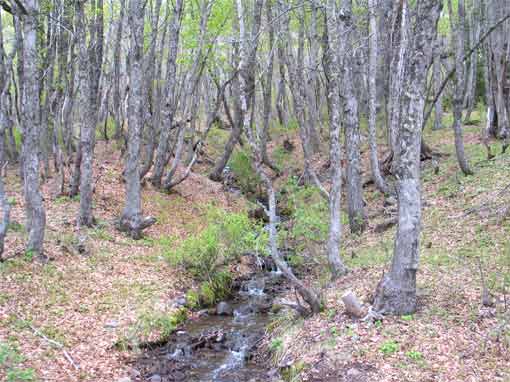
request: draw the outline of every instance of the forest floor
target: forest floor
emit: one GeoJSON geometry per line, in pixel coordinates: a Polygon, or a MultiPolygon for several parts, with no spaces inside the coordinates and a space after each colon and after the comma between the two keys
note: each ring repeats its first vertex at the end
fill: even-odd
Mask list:
{"type": "MultiPolygon", "coordinates": [[[[351,273],[334,283],[330,283],[325,264],[323,243],[308,239],[315,234],[300,233],[299,269],[306,270],[307,282],[320,290],[325,302],[325,312],[308,319],[289,319],[289,312],[277,315],[265,341],[266,356],[283,370],[288,381],[510,381],[510,321],[506,303],[510,280],[509,213],[510,155],[501,153],[501,143],[492,142],[497,156],[489,161],[481,143],[479,126],[467,126],[465,130],[466,151],[475,172],[474,176],[464,177],[458,169],[454,155],[453,134],[449,129],[425,133],[425,141],[436,150],[449,155],[438,160],[439,170],[429,161],[423,164],[423,229],[418,283],[420,299],[418,313],[371,324],[346,317],[340,298],[346,290],[353,290],[367,305],[383,272],[391,260],[394,228],[378,233],[374,228],[390,216],[381,196],[371,185],[366,188],[367,214],[371,216],[367,231],[361,236],[350,235],[345,225],[343,253],[351,273]],[[493,307],[482,308],[480,267],[494,300],[493,307]]],[[[6,261],[0,263],[0,380],[83,381],[115,381],[130,375],[131,345],[137,341],[154,338],[165,328],[165,317],[174,310],[174,303],[195,282],[183,272],[169,265],[162,253],[181,239],[200,232],[206,222],[205,216],[210,205],[231,211],[245,209],[245,199],[196,173],[169,195],[159,192],[147,184],[143,190],[144,213],[157,217],[158,221],[141,241],[130,240],[115,230],[113,222],[123,206],[122,165],[114,146],[100,142],[97,147],[95,209],[98,225],[87,232],[90,238],[90,253],[84,256],[73,251],[74,223],[79,201],[57,195],[58,179],[49,179],[43,186],[48,224],[45,246],[51,259],[48,264],[40,264],[23,253],[24,233],[23,199],[18,178],[13,169],[8,171],[7,191],[15,204],[12,214],[13,223],[6,242],[6,261]]],[[[300,151],[296,131],[279,133],[271,144],[271,156],[284,171],[278,183],[282,189],[291,177],[300,173],[300,151]],[[296,147],[292,153],[281,148],[287,139],[296,147]]],[[[315,193],[303,196],[308,210],[307,222],[321,221],[322,215],[311,215],[317,202],[315,193]]],[[[211,135],[207,156],[214,158],[225,134],[221,131],[211,135]]],[[[325,172],[325,161],[316,160],[317,166],[325,172]]]]}
{"type": "Polygon", "coordinates": [[[97,147],[96,184],[94,213],[98,221],[97,227],[88,230],[90,253],[85,256],[77,254],[73,247],[76,235],[75,220],[80,201],[57,195],[58,178],[49,179],[43,187],[47,216],[46,253],[50,258],[49,264],[40,264],[23,253],[25,239],[22,190],[17,176],[9,170],[7,186],[8,195],[15,203],[11,218],[11,228],[6,243],[5,261],[0,266],[0,380],[4,382],[7,372],[11,373],[9,381],[28,380],[55,381],[114,381],[128,374],[128,362],[133,354],[128,349],[132,342],[155,339],[168,323],[164,318],[175,309],[172,304],[193,285],[193,280],[168,264],[162,253],[175,241],[200,231],[204,224],[207,210],[211,204],[226,210],[236,210],[244,203],[242,199],[222,190],[222,186],[202,176],[193,175],[170,194],[163,194],[146,185],[143,194],[144,213],[158,218],[158,223],[147,230],[144,240],[134,241],[116,231],[114,221],[120,214],[123,203],[122,163],[117,152],[100,142],[97,147]]]}

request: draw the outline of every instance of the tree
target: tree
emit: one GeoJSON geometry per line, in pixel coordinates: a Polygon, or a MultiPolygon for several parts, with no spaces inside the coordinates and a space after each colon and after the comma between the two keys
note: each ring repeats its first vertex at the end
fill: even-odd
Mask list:
{"type": "MultiPolygon", "coordinates": [[[[421,139],[425,100],[427,74],[431,61],[433,44],[437,29],[437,25],[442,7],[442,2],[438,0],[426,0],[418,2],[415,6],[413,21],[410,26],[410,33],[409,50],[406,56],[406,68],[402,82],[404,86],[401,106],[403,110],[401,124],[398,129],[398,149],[396,160],[396,187],[398,198],[398,225],[395,239],[394,252],[390,271],[384,275],[376,290],[374,305],[376,310],[388,314],[406,314],[413,313],[416,309],[416,274],[419,262],[419,252],[421,221],[420,153],[421,149],[421,139]]],[[[406,16],[402,13],[402,23],[404,26],[406,16]]],[[[407,1],[403,0],[403,9],[407,5],[407,1]]],[[[402,28],[402,33],[407,33],[407,28],[402,28]]]]}
{"type": "Polygon", "coordinates": [[[354,91],[353,78],[353,61],[351,35],[354,28],[352,9],[352,0],[344,0],[340,12],[341,16],[339,19],[339,34],[345,38],[339,39],[338,50],[339,63],[342,71],[341,76],[340,96],[343,107],[343,117],[345,140],[347,169],[346,174],[347,202],[350,228],[353,233],[361,233],[365,229],[366,223],[366,219],[364,209],[363,192],[361,178],[360,135],[358,101],[354,91]]]}
{"type": "Polygon", "coordinates": [[[389,194],[389,189],[380,171],[377,147],[377,137],[376,132],[377,110],[376,104],[377,92],[376,82],[377,72],[378,33],[376,15],[376,4],[375,0],[369,0],[368,4],[369,24],[369,41],[368,64],[369,113],[368,129],[369,133],[370,159],[373,180],[378,190],[385,194],[389,194]]]}
{"type": "Polygon", "coordinates": [[[126,199],[124,208],[118,224],[120,230],[126,232],[135,239],[140,239],[144,229],[155,223],[155,217],[143,217],[141,201],[140,166],[141,135],[144,118],[143,81],[143,52],[145,0],[128,0],[128,20],[130,28],[129,81],[130,81],[129,102],[127,154],[125,170],[126,190],[126,199]]]}
{"type": "Polygon", "coordinates": [[[453,115],[454,117],[453,128],[455,136],[455,143],[457,159],[462,172],[466,175],[472,175],[473,173],[466,158],[462,133],[462,114],[464,103],[465,75],[464,64],[465,34],[465,9],[463,0],[458,0],[458,21],[454,28],[453,20],[454,16],[451,0],[448,0],[448,7],[452,32],[452,44],[455,48],[455,80],[453,100],[453,115]]]}
{"type": "MultiPolygon", "coordinates": [[[[98,121],[100,95],[99,83],[102,71],[103,49],[103,0],[97,0],[97,5],[94,0],[92,3],[93,19],[90,26],[91,42],[87,48],[85,44],[85,32],[82,31],[83,35],[80,39],[79,48],[80,101],[80,142],[81,157],[80,170],[80,210],[78,220],[78,225],[92,226],[94,222],[92,211],[93,181],[93,165],[96,129],[98,121]]],[[[84,18],[82,1],[77,1],[77,15],[79,20],[84,18]]],[[[77,25],[82,25],[83,21],[77,20],[77,25]]]]}
{"type": "Polygon", "coordinates": [[[43,246],[46,218],[42,195],[40,190],[39,159],[39,145],[41,136],[40,115],[40,89],[38,77],[39,71],[38,67],[39,59],[37,44],[37,29],[39,6],[38,0],[26,0],[23,8],[16,6],[16,17],[22,22],[23,34],[22,46],[18,46],[22,60],[22,74],[19,78],[23,108],[22,118],[21,116],[23,139],[22,151],[23,173],[23,185],[26,209],[28,239],[27,250],[40,258],[44,259],[43,246]]]}
{"type": "Polygon", "coordinates": [[[339,94],[340,78],[338,58],[339,33],[338,28],[338,13],[336,0],[328,0],[327,9],[324,15],[326,28],[324,35],[325,42],[324,51],[325,49],[324,67],[327,78],[326,88],[329,111],[331,186],[329,194],[329,211],[330,217],[327,250],[328,248],[328,260],[333,280],[348,271],[340,258],[340,249],[342,232],[341,213],[342,181],[342,174],[340,132],[341,128],[340,113],[340,101],[339,94]]]}

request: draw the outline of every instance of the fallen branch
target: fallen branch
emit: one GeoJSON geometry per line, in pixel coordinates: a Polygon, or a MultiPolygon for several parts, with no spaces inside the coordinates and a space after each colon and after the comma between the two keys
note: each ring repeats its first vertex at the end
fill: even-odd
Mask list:
{"type": "Polygon", "coordinates": [[[27,327],[31,329],[35,335],[41,338],[54,347],[62,351],[63,354],[66,359],[77,371],[80,367],[74,360],[70,354],[65,348],[64,345],[48,337],[38,329],[32,325],[27,320],[23,318],[20,314],[14,313],[16,317],[27,325],[27,327]]]}

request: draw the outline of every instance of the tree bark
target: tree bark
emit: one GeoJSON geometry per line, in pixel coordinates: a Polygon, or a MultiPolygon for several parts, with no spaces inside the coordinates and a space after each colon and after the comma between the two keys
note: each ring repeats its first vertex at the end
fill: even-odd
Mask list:
{"type": "Polygon", "coordinates": [[[396,168],[398,204],[398,223],[393,258],[390,271],[382,279],[377,289],[374,304],[375,310],[387,314],[409,314],[415,312],[417,303],[416,292],[416,274],[419,262],[421,218],[420,156],[422,127],[424,115],[426,81],[428,68],[432,58],[432,46],[437,30],[437,24],[443,4],[438,0],[423,0],[416,5],[413,33],[410,49],[406,57],[407,62],[404,81],[402,124],[399,130],[398,140],[400,149],[396,158],[396,168]]]}
{"type": "Polygon", "coordinates": [[[179,42],[182,17],[184,5],[183,0],[176,0],[170,27],[169,46],[167,63],[166,82],[164,101],[162,109],[163,119],[163,123],[159,137],[159,140],[155,155],[153,171],[150,181],[156,188],[161,186],[164,169],[167,163],[167,156],[169,145],[170,134],[174,118],[177,100],[175,99],[176,87],[176,75],[177,71],[176,64],[179,42]]]}
{"type": "Polygon", "coordinates": [[[455,48],[455,80],[453,106],[453,113],[454,119],[453,126],[455,141],[456,154],[460,169],[466,175],[472,175],[473,173],[466,158],[463,139],[462,128],[462,113],[464,102],[464,85],[465,81],[464,58],[465,13],[464,0],[458,0],[458,22],[454,33],[453,20],[454,15],[452,8],[451,0],[448,0],[448,5],[450,20],[452,27],[452,38],[455,48]]]}
{"type": "MultiPolygon", "coordinates": [[[[438,38],[436,43],[435,50],[435,56],[433,62],[433,83],[434,93],[438,92],[441,85],[441,40],[442,39],[438,38]]],[[[443,128],[442,122],[443,112],[442,97],[437,100],[435,104],[434,113],[434,121],[433,130],[439,130],[443,128]]]]}
{"type": "Polygon", "coordinates": [[[369,41],[368,64],[369,118],[368,125],[370,154],[370,161],[372,173],[372,177],[377,188],[382,194],[389,194],[389,189],[380,171],[377,144],[377,133],[376,129],[377,113],[376,103],[377,93],[376,81],[377,73],[378,34],[376,14],[376,0],[369,0],[368,4],[369,20],[369,41]]]}
{"type": "Polygon", "coordinates": [[[88,226],[92,226],[94,222],[92,210],[93,188],[93,165],[95,141],[96,127],[98,122],[99,108],[99,96],[100,94],[99,83],[102,71],[103,47],[103,40],[104,38],[103,27],[104,20],[103,15],[103,0],[97,0],[97,4],[93,5],[93,20],[90,27],[91,33],[91,42],[88,47],[88,54],[81,53],[86,47],[80,45],[80,95],[83,90],[82,100],[87,99],[84,103],[80,102],[81,109],[84,109],[87,114],[82,116],[82,123],[80,127],[80,147],[82,151],[82,155],[80,169],[80,210],[78,220],[78,225],[88,226]],[[81,59],[87,60],[82,64],[81,59]],[[86,75],[86,79],[81,77],[86,75]],[[88,82],[88,86],[83,85],[88,82]]]}
{"type": "Polygon", "coordinates": [[[353,29],[352,14],[352,0],[347,0],[342,3],[341,14],[339,21],[339,29],[340,33],[343,37],[340,41],[338,54],[342,69],[342,85],[340,88],[340,96],[343,104],[344,118],[344,128],[347,166],[346,176],[347,184],[347,201],[350,230],[354,233],[359,233],[363,232],[366,226],[361,175],[360,140],[358,101],[354,92],[351,50],[351,30],[353,29]]]}
{"type": "Polygon", "coordinates": [[[23,136],[23,180],[28,237],[27,251],[39,257],[43,256],[43,246],[46,218],[42,195],[40,189],[39,166],[39,144],[41,135],[40,128],[40,103],[39,94],[38,65],[39,59],[37,47],[37,19],[39,11],[39,0],[28,0],[24,2],[27,14],[22,16],[23,32],[22,60],[23,64],[22,75],[19,79],[20,82],[23,108],[22,118],[23,136]]]}
{"type": "Polygon", "coordinates": [[[331,184],[331,188],[329,194],[329,227],[327,248],[328,252],[328,260],[332,278],[335,279],[348,272],[340,256],[340,250],[342,233],[341,210],[342,184],[342,177],[341,152],[342,148],[340,140],[341,123],[340,116],[339,79],[340,75],[339,71],[338,52],[339,38],[337,9],[336,0],[329,0],[327,10],[324,15],[326,28],[324,35],[325,40],[324,49],[325,50],[324,69],[327,77],[326,88],[329,107],[329,121],[331,184]]]}
{"type": "Polygon", "coordinates": [[[133,239],[140,239],[144,229],[155,223],[155,218],[142,216],[140,173],[141,133],[144,119],[143,61],[144,24],[145,0],[128,0],[128,20],[130,28],[130,48],[129,73],[130,81],[128,125],[128,145],[125,170],[126,190],[126,199],[124,209],[119,221],[119,229],[128,233],[133,239]]]}

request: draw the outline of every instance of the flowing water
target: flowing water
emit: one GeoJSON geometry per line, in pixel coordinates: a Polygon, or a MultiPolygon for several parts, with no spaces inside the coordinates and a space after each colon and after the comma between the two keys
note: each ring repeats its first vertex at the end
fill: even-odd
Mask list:
{"type": "Polygon", "coordinates": [[[270,310],[274,297],[283,290],[282,277],[278,271],[254,273],[249,279],[242,282],[239,291],[232,301],[221,304],[224,315],[212,314],[205,314],[196,320],[190,320],[182,329],[175,333],[166,345],[146,352],[139,358],[135,366],[145,380],[155,382],[177,381],[198,382],[247,382],[270,381],[276,378],[276,371],[252,358],[253,353],[263,336],[270,319],[270,310]]]}

